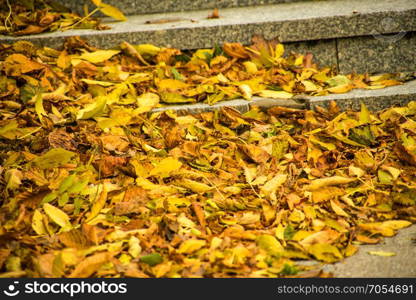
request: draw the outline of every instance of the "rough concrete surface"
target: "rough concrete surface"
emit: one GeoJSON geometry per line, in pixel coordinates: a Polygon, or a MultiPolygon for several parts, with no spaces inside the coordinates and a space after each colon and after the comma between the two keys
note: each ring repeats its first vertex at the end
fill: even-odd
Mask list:
{"type": "Polygon", "coordinates": [[[355,0],[343,1],[322,1],[296,2],[264,6],[231,8],[221,10],[220,19],[206,19],[212,10],[131,16],[127,22],[108,22],[112,29],[103,31],[89,30],[71,30],[63,32],[44,33],[32,36],[18,37],[0,37],[0,43],[5,43],[23,39],[54,47],[60,47],[62,42],[66,37],[77,35],[87,39],[94,45],[110,49],[124,40],[134,44],[145,43],[151,43],[162,46],[170,46],[185,49],[203,48],[226,42],[237,42],[248,44],[254,34],[260,34],[269,39],[278,37],[283,42],[294,42],[358,36],[371,36],[382,21],[387,19],[398,24],[397,26],[384,26],[382,34],[395,33],[398,29],[408,32],[416,31],[416,0],[355,0]],[[154,23],[145,24],[149,21],[154,23]]]}
{"type": "Polygon", "coordinates": [[[356,89],[344,94],[332,94],[327,96],[307,97],[307,108],[313,109],[317,106],[326,107],[329,103],[332,100],[336,101],[339,107],[343,110],[350,109],[359,110],[360,108],[361,102],[365,103],[368,108],[373,111],[381,110],[393,106],[405,105],[411,101],[416,101],[416,80],[413,80],[401,85],[380,89],[372,90],[356,89]]]}
{"type": "MultiPolygon", "coordinates": [[[[158,1],[150,0],[107,0],[105,3],[115,6],[121,10],[125,15],[144,14],[171,12],[186,11],[206,9],[237,7],[283,3],[303,1],[312,1],[310,0],[174,0],[176,1],[168,0],[162,0],[158,1]]],[[[57,0],[67,7],[79,13],[83,14],[83,7],[85,4],[89,7],[90,11],[94,8],[90,0],[81,0],[73,1],[57,0]]]]}
{"type": "Polygon", "coordinates": [[[267,109],[273,106],[282,106],[301,109],[304,108],[314,109],[317,105],[325,107],[333,100],[337,102],[338,106],[343,110],[350,109],[359,110],[361,102],[365,103],[370,110],[375,111],[384,109],[396,105],[405,105],[411,101],[416,101],[416,80],[400,85],[377,90],[367,90],[359,89],[343,94],[333,94],[326,96],[309,96],[305,97],[301,100],[293,99],[272,99],[255,97],[250,101],[242,99],[238,99],[220,102],[213,105],[203,103],[199,103],[182,105],[167,105],[163,107],[153,109],[152,112],[160,112],[168,110],[174,111],[180,114],[186,114],[188,113],[195,114],[203,112],[218,110],[222,107],[231,107],[243,113],[247,112],[252,106],[257,106],[264,109],[267,109]]]}
{"type": "Polygon", "coordinates": [[[374,32],[373,38],[363,37],[347,38],[339,39],[337,44],[339,63],[339,72],[349,73],[353,71],[360,73],[371,72],[401,72],[411,70],[416,70],[416,32],[410,32],[400,31],[394,34],[385,35],[374,32]]]}
{"type": "Polygon", "coordinates": [[[381,244],[371,245],[363,245],[359,246],[359,251],[354,255],[341,262],[330,265],[326,265],[323,269],[327,272],[332,272],[335,277],[366,277],[370,278],[393,277],[409,277],[416,278],[416,224],[408,228],[401,229],[396,236],[389,238],[385,238],[381,244]],[[369,254],[368,251],[378,251],[393,252],[397,255],[388,257],[378,256],[369,254]]]}

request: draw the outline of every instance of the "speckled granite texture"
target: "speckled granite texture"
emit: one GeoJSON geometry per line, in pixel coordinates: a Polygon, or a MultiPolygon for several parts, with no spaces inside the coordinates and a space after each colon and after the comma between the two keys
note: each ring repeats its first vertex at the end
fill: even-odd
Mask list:
{"type": "Polygon", "coordinates": [[[322,1],[297,2],[253,7],[228,8],[221,10],[221,19],[206,19],[211,10],[130,16],[128,22],[107,22],[113,28],[104,31],[88,30],[71,30],[63,32],[46,33],[32,36],[14,37],[0,36],[0,43],[7,43],[19,40],[26,40],[42,45],[57,48],[61,47],[64,39],[70,36],[79,35],[97,47],[106,48],[116,47],[121,41],[127,41],[133,44],[149,43],[161,46],[187,49],[208,48],[228,42],[239,42],[243,44],[250,44],[253,35],[258,34],[268,39],[278,37],[287,47],[288,51],[303,52],[312,52],[320,65],[335,66],[342,72],[348,73],[353,71],[374,73],[383,72],[414,71],[416,67],[415,51],[416,47],[416,0],[326,0],[322,1]]]}
{"type": "MultiPolygon", "coordinates": [[[[320,1],[300,2],[254,7],[223,9],[219,19],[207,19],[208,14],[212,11],[197,11],[181,13],[142,15],[131,16],[127,22],[110,22],[111,29],[103,31],[87,30],[75,30],[60,32],[48,33],[25,37],[0,37],[0,42],[8,42],[23,39],[51,46],[59,46],[64,38],[73,35],[78,35],[101,47],[108,47],[119,43],[124,40],[133,43],[152,43],[157,45],[178,47],[184,49],[191,49],[207,47],[226,42],[239,42],[247,45],[254,34],[260,34],[268,39],[278,37],[283,42],[297,42],[359,36],[371,36],[382,21],[388,18],[395,20],[401,19],[399,29],[407,32],[416,31],[416,0],[349,0],[347,1],[320,1]],[[156,22],[162,20],[174,20],[170,22],[152,24],[145,24],[149,21],[156,22]]],[[[393,26],[386,26],[383,34],[394,33],[398,29],[393,26]]]]}
{"type": "Polygon", "coordinates": [[[359,110],[361,102],[365,103],[370,110],[375,111],[384,109],[393,106],[405,105],[411,101],[416,101],[416,80],[405,83],[402,85],[389,87],[387,88],[375,90],[365,90],[357,89],[345,94],[336,94],[327,96],[313,97],[308,97],[307,104],[308,108],[313,109],[317,106],[327,107],[330,101],[332,100],[336,101],[339,107],[343,110],[350,109],[359,110]]]}
{"type": "Polygon", "coordinates": [[[411,227],[399,230],[397,235],[390,238],[386,238],[381,244],[371,245],[363,245],[359,246],[359,251],[354,255],[338,263],[330,265],[326,265],[323,269],[327,272],[331,272],[335,277],[352,278],[416,278],[416,224],[411,227]],[[395,255],[390,257],[377,256],[368,254],[371,251],[382,251],[395,253],[395,255]]]}
{"type": "Polygon", "coordinates": [[[285,51],[287,55],[291,52],[300,53],[312,53],[314,58],[313,57],[313,61],[317,63],[321,66],[327,66],[337,68],[337,56],[336,39],[331,39],[327,40],[323,40],[303,42],[299,42],[285,43],[285,51]]]}
{"type": "MultiPolygon", "coordinates": [[[[125,15],[145,14],[171,12],[187,11],[205,9],[239,7],[265,5],[304,1],[325,1],[323,0],[161,0],[157,1],[153,0],[106,0],[105,3],[115,6],[121,10],[125,15]]],[[[91,12],[94,7],[89,0],[76,0],[70,1],[58,0],[63,4],[74,11],[83,14],[83,5],[87,4],[91,12]]]]}
{"type": "Polygon", "coordinates": [[[375,111],[384,109],[396,105],[404,105],[411,101],[416,101],[416,80],[401,85],[378,90],[367,90],[357,89],[345,94],[335,94],[327,96],[311,97],[306,97],[302,100],[290,99],[272,99],[255,97],[250,101],[239,99],[221,102],[211,106],[207,104],[201,103],[182,105],[172,105],[153,109],[152,112],[159,112],[169,110],[175,111],[180,114],[195,114],[203,112],[218,110],[222,107],[231,107],[243,113],[248,111],[253,106],[257,106],[263,109],[267,109],[274,106],[281,106],[295,108],[302,108],[315,109],[316,106],[326,107],[334,99],[342,110],[350,109],[359,110],[361,101],[365,103],[371,111],[375,111]]]}
{"type": "Polygon", "coordinates": [[[385,72],[400,72],[412,70],[416,70],[416,32],[399,32],[399,33],[388,35],[375,35],[371,37],[363,37],[339,39],[338,43],[339,70],[344,73],[348,73],[355,71],[359,73],[370,72],[380,73],[385,72]]]}

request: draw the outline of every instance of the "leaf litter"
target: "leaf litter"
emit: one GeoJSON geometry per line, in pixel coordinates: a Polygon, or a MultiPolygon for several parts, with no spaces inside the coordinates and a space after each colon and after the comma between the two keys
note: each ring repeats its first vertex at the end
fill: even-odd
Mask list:
{"type": "MultiPolygon", "coordinates": [[[[310,55],[285,54],[283,45],[256,37],[251,47],[245,47],[237,43],[189,52],[146,44],[134,45],[123,42],[118,49],[100,50],[77,38],[68,38],[62,50],[39,48],[27,42],[0,46],[0,242],[0,276],[58,277],[240,277],[329,276],[321,272],[312,272],[298,261],[311,259],[326,263],[334,263],[354,254],[359,244],[375,244],[416,222],[416,102],[372,114],[363,103],[360,111],[340,111],[335,104],[313,111],[275,106],[265,111],[255,107],[243,114],[231,108],[194,115],[181,115],[170,111],[152,112],[153,108],[175,103],[204,102],[211,104],[224,100],[257,95],[285,100],[299,94],[321,95],[345,92],[355,88],[379,88],[400,83],[394,74],[372,76],[355,74],[339,75],[329,68],[318,69],[310,55]]],[[[391,254],[374,251],[373,255],[387,256],[391,254]]]]}
{"type": "Polygon", "coordinates": [[[19,36],[32,35],[46,32],[63,31],[73,29],[86,29],[103,30],[111,28],[101,23],[101,19],[92,16],[99,12],[118,21],[126,21],[127,19],[121,11],[117,8],[108,4],[104,3],[100,0],[90,0],[95,7],[90,13],[85,5],[84,9],[85,17],[71,11],[70,9],[58,2],[53,0],[26,0],[22,1],[12,0],[0,0],[0,34],[15,36],[19,36]]]}

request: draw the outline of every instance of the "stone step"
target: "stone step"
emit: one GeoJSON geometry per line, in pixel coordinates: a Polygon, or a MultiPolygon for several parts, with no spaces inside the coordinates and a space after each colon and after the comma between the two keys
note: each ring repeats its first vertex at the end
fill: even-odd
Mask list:
{"type": "MultiPolygon", "coordinates": [[[[240,7],[266,5],[305,1],[325,1],[323,0],[174,0],[176,1],[168,0],[161,0],[157,1],[151,0],[106,0],[102,2],[118,7],[125,15],[134,15],[175,12],[209,9],[219,8],[220,9],[234,7],[240,7]]],[[[70,1],[58,0],[64,5],[74,11],[83,14],[84,12],[83,8],[86,4],[90,12],[96,7],[91,2],[91,0],[84,0],[70,1]]]]}
{"type": "Polygon", "coordinates": [[[116,47],[121,41],[127,41],[133,44],[148,43],[157,45],[184,49],[209,48],[225,42],[238,42],[249,45],[253,34],[261,34],[267,39],[278,37],[287,47],[288,51],[305,52],[312,52],[320,65],[335,66],[341,73],[360,72],[368,72],[372,73],[412,71],[416,70],[416,60],[414,54],[416,43],[416,0],[351,0],[345,1],[327,0],[317,1],[286,3],[264,6],[222,9],[220,19],[206,19],[211,12],[207,10],[161,14],[140,15],[130,16],[127,22],[108,22],[112,29],[103,31],[89,30],[73,30],[20,37],[0,37],[0,43],[8,43],[19,40],[25,40],[52,47],[60,47],[66,37],[78,35],[99,47],[106,48],[116,47]]]}
{"type": "Polygon", "coordinates": [[[274,106],[279,106],[303,109],[310,109],[314,110],[317,106],[323,107],[327,107],[331,101],[335,101],[341,110],[359,110],[362,102],[372,111],[379,111],[394,106],[403,106],[412,101],[416,101],[416,79],[397,86],[388,87],[383,89],[371,90],[357,89],[345,94],[333,94],[326,96],[305,96],[302,100],[290,99],[271,99],[255,97],[250,101],[239,99],[221,102],[211,105],[201,103],[182,105],[171,105],[153,109],[152,112],[160,112],[170,110],[182,115],[189,114],[195,114],[205,112],[218,110],[222,107],[231,107],[243,113],[247,112],[252,106],[257,106],[263,109],[267,109],[274,106]]]}

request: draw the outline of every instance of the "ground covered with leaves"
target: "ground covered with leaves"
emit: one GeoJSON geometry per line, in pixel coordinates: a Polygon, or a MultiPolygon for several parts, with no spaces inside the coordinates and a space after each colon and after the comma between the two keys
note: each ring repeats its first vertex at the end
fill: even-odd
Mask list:
{"type": "Polygon", "coordinates": [[[101,23],[101,19],[93,17],[98,11],[116,20],[125,21],[126,19],[122,12],[115,7],[104,3],[100,0],[94,0],[90,1],[97,7],[90,12],[85,9],[85,17],[72,12],[66,7],[57,1],[51,0],[0,0],[0,34],[16,36],[31,35],[37,34],[45,32],[62,31],[73,29],[89,29],[102,30],[110,28],[101,23]]]}
{"type": "Polygon", "coordinates": [[[329,68],[319,69],[312,61],[312,56],[295,54],[283,57],[283,45],[255,38],[251,47],[232,44],[187,53],[174,49],[124,43],[114,50],[99,50],[76,38],[70,38],[62,50],[39,48],[26,42],[0,46],[0,267],[1,277],[240,277],[327,276],[295,263],[300,260],[316,260],[330,264],[354,254],[361,243],[375,243],[416,221],[416,101],[405,106],[371,114],[363,104],[360,112],[340,112],[335,105],[315,111],[274,107],[265,112],[255,108],[244,114],[229,108],[198,115],[177,115],[169,111],[152,113],[152,108],[173,103],[204,102],[211,103],[241,97],[249,99],[254,95],[282,99],[301,94],[320,95],[343,92],[356,88],[380,88],[401,83],[392,75],[338,75],[329,68]]]}

